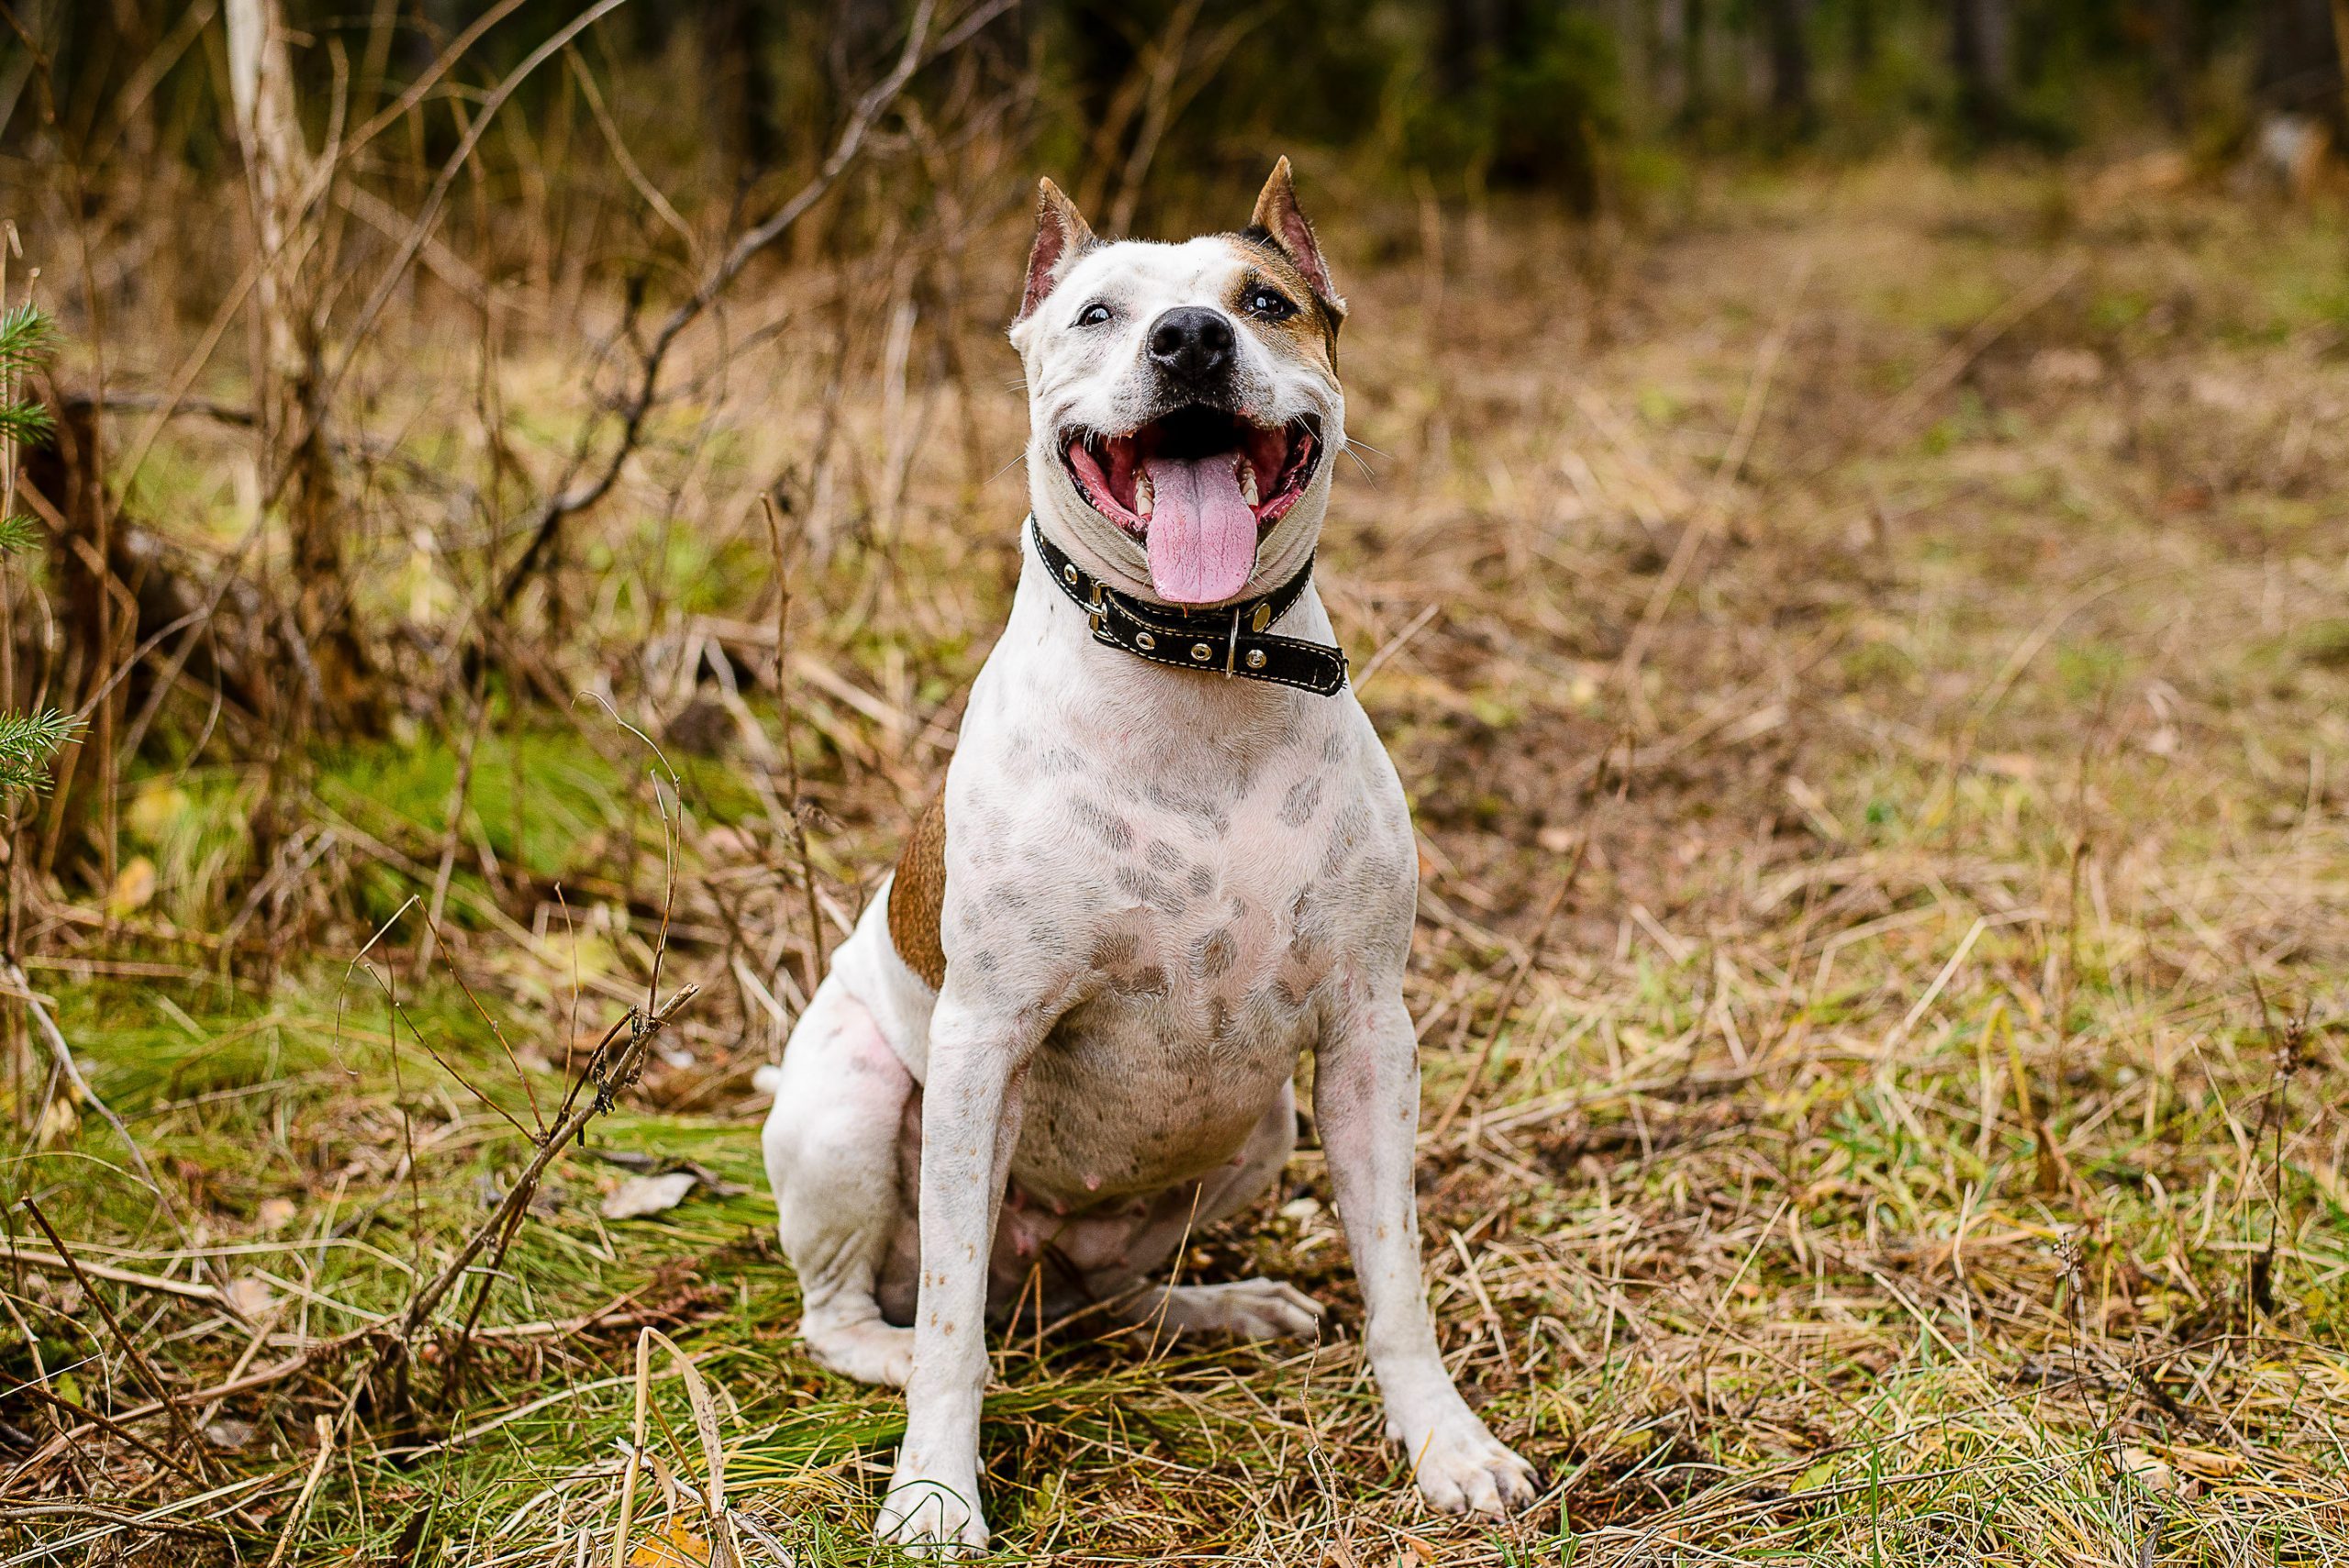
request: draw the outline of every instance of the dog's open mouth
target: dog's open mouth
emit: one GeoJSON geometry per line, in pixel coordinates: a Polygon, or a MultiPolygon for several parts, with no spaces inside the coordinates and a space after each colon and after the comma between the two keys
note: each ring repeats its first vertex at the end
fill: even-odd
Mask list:
{"type": "Polygon", "coordinates": [[[1234,597],[1247,585],[1260,539],[1303,496],[1319,460],[1319,421],[1308,415],[1281,426],[1264,427],[1219,409],[1195,405],[1177,409],[1120,436],[1067,434],[1061,443],[1065,464],[1082,496],[1097,511],[1145,542],[1153,585],[1170,603],[1210,605],[1234,597]]]}

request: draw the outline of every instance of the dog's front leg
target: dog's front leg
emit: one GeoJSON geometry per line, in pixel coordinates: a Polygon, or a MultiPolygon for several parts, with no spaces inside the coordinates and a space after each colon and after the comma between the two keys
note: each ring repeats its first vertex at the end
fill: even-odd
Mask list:
{"type": "Polygon", "coordinates": [[[974,1006],[955,996],[952,975],[931,1020],[922,1115],[922,1150],[918,1216],[920,1267],[911,1374],[906,1387],[908,1425],[876,1527],[881,1537],[920,1554],[963,1555],[962,1548],[984,1549],[988,1537],[977,1494],[979,1418],[988,1368],[985,1341],[989,1254],[1020,1121],[1020,1074],[1041,1031],[990,1008],[974,1006]]]}
{"type": "Polygon", "coordinates": [[[1442,1360],[1426,1299],[1417,1225],[1414,1162],[1419,1102],[1417,1042],[1397,977],[1382,977],[1356,985],[1317,1054],[1314,1099],[1320,1136],[1366,1307],[1364,1345],[1386,1405],[1387,1435],[1402,1446],[1422,1495],[1438,1509],[1498,1514],[1534,1496],[1532,1466],[1494,1438],[1459,1395],[1442,1360]]]}

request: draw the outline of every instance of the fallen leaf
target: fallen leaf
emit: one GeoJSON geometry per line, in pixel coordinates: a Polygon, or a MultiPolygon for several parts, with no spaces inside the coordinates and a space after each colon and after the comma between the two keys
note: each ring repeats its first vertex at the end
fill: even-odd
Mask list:
{"type": "Polygon", "coordinates": [[[250,1445],[257,1432],[255,1423],[224,1418],[214,1421],[203,1429],[203,1434],[207,1442],[218,1449],[228,1451],[241,1451],[250,1445]]]}
{"type": "Polygon", "coordinates": [[[628,1559],[629,1568],[706,1568],[709,1562],[708,1543],[690,1529],[681,1519],[670,1523],[664,1529],[640,1541],[628,1559]]]}
{"type": "Polygon", "coordinates": [[[2122,1468],[2151,1491],[2168,1492],[2176,1488],[2176,1476],[2170,1466],[2161,1459],[2144,1449],[2132,1446],[2122,1449],[2120,1455],[2122,1468]]]}
{"type": "Polygon", "coordinates": [[[189,808],[192,799],[185,790],[159,778],[140,786],[124,815],[125,824],[138,840],[151,846],[160,844],[168,829],[189,808]]]}
{"type": "Polygon", "coordinates": [[[153,900],[157,885],[156,869],[152,861],[144,856],[137,856],[122,866],[108,895],[109,908],[117,915],[127,915],[144,907],[153,900]]]}
{"type": "Polygon", "coordinates": [[[1436,1549],[1427,1541],[1405,1531],[1399,1538],[1423,1563],[1432,1563],[1437,1561],[1438,1555],[1436,1549]]]}
{"type": "Polygon", "coordinates": [[[295,1217],[296,1206],[291,1199],[281,1196],[265,1199],[257,1207],[256,1222],[263,1232],[274,1233],[286,1228],[295,1217]]]}
{"type": "Polygon", "coordinates": [[[45,1148],[70,1139],[78,1129],[81,1121],[69,1095],[60,1095],[51,1098],[44,1109],[35,1128],[34,1140],[37,1147],[45,1148]]]}
{"type": "Polygon", "coordinates": [[[698,1182],[694,1173],[682,1171],[655,1175],[639,1175],[627,1178],[604,1198],[598,1210],[606,1219],[621,1220],[660,1213],[675,1207],[698,1182]]]}
{"type": "Polygon", "coordinates": [[[276,1303],[277,1296],[267,1282],[255,1275],[240,1275],[229,1283],[223,1294],[228,1304],[242,1318],[251,1321],[265,1313],[276,1303]]]}
{"type": "Polygon", "coordinates": [[[2167,1459],[2195,1474],[2210,1478],[2223,1479],[2241,1474],[2247,1467],[2247,1462],[2238,1454],[2193,1448],[2172,1444],[2163,1451],[2167,1459]]]}

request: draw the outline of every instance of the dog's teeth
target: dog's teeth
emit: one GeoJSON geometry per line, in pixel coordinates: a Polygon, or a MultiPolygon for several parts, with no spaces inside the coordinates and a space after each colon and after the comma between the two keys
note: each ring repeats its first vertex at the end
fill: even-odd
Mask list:
{"type": "Polygon", "coordinates": [[[1259,490],[1252,465],[1243,459],[1236,466],[1236,473],[1241,495],[1246,504],[1252,507],[1259,503],[1259,490]]]}
{"type": "Polygon", "coordinates": [[[1134,508],[1137,516],[1146,521],[1152,517],[1154,502],[1154,489],[1148,473],[1137,476],[1135,486],[1135,498],[1134,508]]]}

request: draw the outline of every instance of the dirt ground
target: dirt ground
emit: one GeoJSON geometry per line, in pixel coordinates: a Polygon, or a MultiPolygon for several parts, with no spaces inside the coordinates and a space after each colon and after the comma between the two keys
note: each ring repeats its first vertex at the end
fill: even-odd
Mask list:
{"type": "MultiPolygon", "coordinates": [[[[1187,1251],[1186,1277],[1286,1276],[1334,1307],[1323,1344],[1230,1349],[1077,1324],[998,1345],[984,1441],[989,1514],[1005,1560],[1376,1565],[1755,1561],[2143,1565],[2349,1562],[2349,349],[2348,216],[2084,167],[1954,174],[1904,161],[1845,172],[1706,176],[1634,223],[1572,229],[1531,210],[1323,216],[1352,315],[1341,353],[1359,458],[1338,475],[1324,590],[1422,831],[1422,917],[1408,993],[1425,1048],[1421,1216],[1446,1356],[1494,1429],[1542,1468],[1542,1504],[1505,1526],[1429,1515],[1380,1440],[1353,1285],[1312,1132],[1275,1194],[1187,1251]]],[[[17,1169],[86,1274],[77,1280],[19,1210],[6,1297],[32,1345],[6,1362],[4,1561],[533,1563],[705,1562],[716,1451],[746,1561],[861,1562],[902,1405],[810,1364],[757,1170],[755,1068],[778,1048],[806,937],[779,749],[791,747],[834,940],[951,755],[961,694],[1000,621],[1016,563],[1022,406],[995,317],[1025,240],[1008,228],[967,257],[967,299],[873,279],[778,275],[736,302],[732,359],[702,350],[699,399],[565,548],[537,697],[403,715],[385,744],[320,758],[301,795],[306,946],[224,964],[254,775],[202,762],[134,780],[124,811],[154,884],[91,924],[56,914],[54,958],[30,974],[148,1171],[87,1099],[53,1095],[17,1169]],[[498,1246],[454,1276],[424,1356],[392,1366],[379,1339],[494,1216],[606,1029],[640,1000],[657,949],[664,989],[702,988],[498,1246]],[[748,497],[776,475],[799,543],[789,729],[776,716],[769,535],[748,497]],[[625,1180],[666,1170],[696,1178],[676,1207],[635,1219],[598,1212],[625,1180]],[[830,333],[870,296],[855,353],[825,358],[830,333]],[[448,927],[417,974],[420,906],[448,927]],[[674,781],[620,717],[673,752],[674,781]]],[[[480,589],[446,487],[557,466],[585,408],[579,363],[535,343],[527,310],[495,358],[412,326],[411,352],[371,361],[377,606],[426,649],[480,589]]],[[[140,515],[191,539],[234,537],[239,484],[230,433],[174,424],[133,493],[140,515]]]]}

